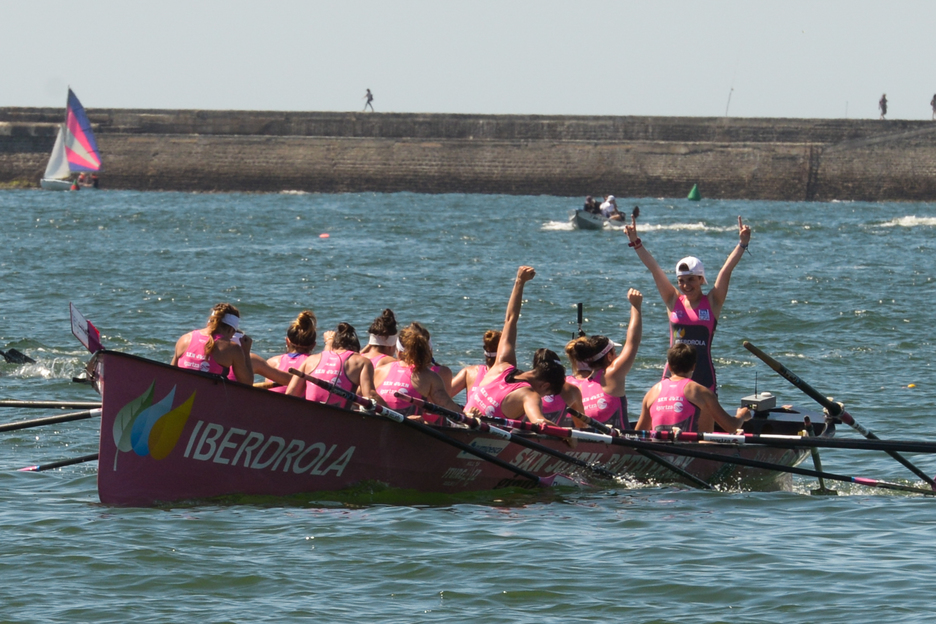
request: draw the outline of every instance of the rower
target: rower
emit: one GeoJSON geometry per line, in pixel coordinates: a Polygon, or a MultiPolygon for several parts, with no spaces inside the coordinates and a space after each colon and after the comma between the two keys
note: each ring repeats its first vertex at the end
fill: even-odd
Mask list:
{"type": "Polygon", "coordinates": [[[250,358],[251,338],[243,334],[239,344],[232,340],[241,320],[238,309],[230,303],[219,303],[213,307],[206,327],[192,331],[180,337],[177,341],[171,365],[226,376],[231,370],[234,374],[236,381],[247,384],[253,384],[253,372],[250,358]]]}
{"type": "Polygon", "coordinates": [[[470,392],[494,364],[496,360],[497,350],[502,332],[495,330],[487,330],[483,336],[483,350],[485,358],[485,363],[463,367],[454,378],[449,390],[451,398],[463,390],[470,392]]]}
{"type": "MultiPolygon", "coordinates": [[[[569,382],[569,377],[567,377],[559,394],[542,396],[541,404],[544,417],[560,426],[565,427],[579,426],[581,422],[566,414],[569,407],[583,414],[586,410],[583,402],[581,390],[575,385],[569,382]]],[[[551,360],[561,365],[561,361],[558,355],[550,349],[541,348],[536,351],[533,358],[533,369],[542,361],[551,360]]]]}
{"type": "Polygon", "coordinates": [[[636,426],[637,430],[670,431],[676,428],[685,432],[712,433],[716,422],[725,432],[732,433],[741,428],[742,424],[751,418],[751,411],[746,407],[739,407],[734,418],[722,408],[716,395],[709,389],[690,379],[696,364],[696,350],[693,346],[678,342],[667,351],[668,368],[673,373],[669,379],[665,378],[653,386],[644,397],[640,416],[636,426]]]}
{"type": "MultiPolygon", "coordinates": [[[[287,371],[291,368],[299,369],[311,353],[316,344],[317,334],[317,320],[315,314],[310,310],[305,310],[300,313],[287,330],[285,340],[287,351],[283,354],[271,357],[266,362],[270,367],[286,376],[285,378],[278,376],[268,378],[279,384],[270,388],[273,392],[285,393],[292,378],[287,371]]],[[[267,375],[269,374],[257,369],[262,374],[267,375]]]]}
{"type": "MultiPolygon", "coordinates": [[[[676,266],[678,288],[673,285],[637,235],[636,217],[632,216],[631,224],[625,226],[625,232],[638,256],[651,273],[668,312],[671,331],[671,344],[684,343],[696,346],[699,351],[699,363],[693,374],[693,380],[717,393],[716,377],[711,352],[711,344],[718,320],[728,292],[731,275],[748,246],[751,238],[751,230],[738,216],[739,243],[730,254],[716,278],[714,287],[706,294],[702,292],[702,286],[707,283],[703,264],[697,257],[688,256],[679,261],[676,266]]],[[[665,367],[664,378],[671,376],[670,371],[665,367]]]]}
{"type": "MultiPolygon", "coordinates": [[[[453,373],[450,367],[438,363],[433,356],[431,359],[431,370],[440,376],[444,384],[447,394],[451,395],[451,391],[453,379],[453,373]]],[[[433,350],[430,332],[425,326],[418,322],[414,322],[410,324],[414,329],[422,333],[429,344],[430,352],[433,350]]],[[[397,351],[402,351],[398,341],[397,351]]]]}
{"type": "Polygon", "coordinates": [[[548,423],[542,412],[541,397],[561,392],[565,378],[565,370],[561,364],[553,360],[543,360],[531,371],[521,372],[516,366],[516,348],[517,326],[522,300],[524,284],[535,276],[535,270],[528,266],[520,266],[510,297],[494,364],[469,396],[465,408],[466,412],[492,417],[516,419],[525,418],[533,423],[548,423]]]}
{"type": "MultiPolygon", "coordinates": [[[[330,349],[306,358],[299,370],[311,376],[334,384],[343,389],[354,392],[367,398],[378,399],[373,383],[374,370],[371,361],[359,354],[360,344],[354,327],[347,323],[342,322],[336,328],[330,349]]],[[[304,396],[308,400],[345,407],[349,406],[350,402],[298,376],[294,376],[285,393],[292,396],[304,396]]]]}
{"type": "Polygon", "coordinates": [[[572,365],[573,373],[566,380],[581,389],[586,415],[597,421],[622,430],[631,428],[628,418],[625,380],[634,363],[642,336],[642,294],[632,287],[628,292],[628,301],[632,307],[624,346],[616,345],[608,337],[600,335],[578,338],[567,344],[566,353],[572,365]],[[621,346],[620,354],[616,352],[616,346],[621,346]]]}
{"type": "Polygon", "coordinates": [[[397,322],[393,311],[389,309],[384,309],[380,316],[375,319],[368,330],[369,336],[368,344],[361,350],[361,355],[368,358],[376,369],[380,365],[388,358],[392,360],[395,356],[395,351],[398,335],[397,322]]]}
{"type": "MultiPolygon", "coordinates": [[[[432,359],[432,351],[423,328],[415,322],[401,331],[399,335],[399,359],[385,359],[381,365],[375,372],[375,384],[377,392],[389,408],[408,416],[419,413],[418,407],[411,402],[396,397],[393,393],[398,392],[417,399],[425,398],[452,411],[460,411],[460,407],[449,397],[442,379],[431,367],[432,359]]],[[[435,423],[440,419],[437,415],[426,414],[422,416],[426,422],[435,423]]]]}

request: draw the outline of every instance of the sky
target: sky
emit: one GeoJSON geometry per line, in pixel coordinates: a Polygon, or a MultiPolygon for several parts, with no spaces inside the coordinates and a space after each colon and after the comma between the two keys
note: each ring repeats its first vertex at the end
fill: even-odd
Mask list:
{"type": "Polygon", "coordinates": [[[931,119],[930,101],[936,91],[936,1],[801,0],[637,1],[416,0],[319,2],[311,0],[154,0],[68,0],[0,0],[0,106],[64,106],[69,85],[87,108],[355,111],[363,109],[365,88],[372,89],[376,112],[595,115],[728,116],[815,118],[877,118],[879,97],[888,94],[888,119],[931,119]]]}

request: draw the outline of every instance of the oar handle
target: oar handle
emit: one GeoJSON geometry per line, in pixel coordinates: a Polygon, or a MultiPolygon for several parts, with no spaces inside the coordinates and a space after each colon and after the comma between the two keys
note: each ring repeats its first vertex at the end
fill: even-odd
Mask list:
{"type": "Polygon", "coordinates": [[[474,429],[477,429],[495,434],[512,442],[538,451],[560,459],[574,465],[588,469],[607,478],[614,478],[618,476],[613,472],[600,466],[593,464],[525,438],[514,435],[508,431],[497,428],[476,418],[450,410],[427,401],[394,391],[396,397],[413,403],[422,407],[427,411],[439,414],[453,420],[467,424],[474,429]]]}

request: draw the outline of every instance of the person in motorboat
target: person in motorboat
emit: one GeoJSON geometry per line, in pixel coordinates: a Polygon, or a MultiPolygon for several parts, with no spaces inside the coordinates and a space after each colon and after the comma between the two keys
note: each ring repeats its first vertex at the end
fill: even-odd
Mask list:
{"type": "Polygon", "coordinates": [[[631,306],[629,322],[625,342],[617,354],[616,345],[608,337],[600,335],[576,338],[566,346],[566,353],[574,372],[566,379],[580,389],[584,404],[584,413],[595,420],[622,430],[630,428],[627,412],[626,377],[634,363],[642,337],[642,293],[632,287],[628,292],[628,300],[631,306]]]}
{"type": "MultiPolygon", "coordinates": [[[[451,390],[453,379],[453,373],[450,367],[438,363],[435,359],[433,354],[431,358],[431,370],[440,376],[444,384],[447,393],[451,396],[451,390]]],[[[422,333],[428,342],[431,353],[433,349],[430,331],[421,323],[415,322],[410,325],[422,333]]],[[[399,340],[397,341],[397,350],[401,352],[399,340]]]]}
{"type": "MultiPolygon", "coordinates": [[[[542,411],[546,419],[563,427],[571,427],[584,428],[584,423],[575,418],[568,413],[568,408],[570,407],[580,413],[586,413],[581,391],[579,387],[569,382],[569,377],[567,377],[559,394],[543,396],[541,401],[542,411]]],[[[541,348],[535,352],[533,359],[534,370],[540,362],[546,360],[551,360],[561,365],[561,360],[556,353],[549,349],[541,348]]]]}
{"type": "Polygon", "coordinates": [[[450,396],[453,397],[463,390],[470,391],[484,376],[496,360],[497,350],[502,332],[496,330],[487,330],[483,336],[483,347],[485,360],[483,364],[464,366],[453,379],[450,390],[450,396]]]}
{"type": "Polygon", "coordinates": [[[380,316],[375,319],[368,330],[369,336],[368,344],[362,349],[361,354],[369,359],[376,368],[382,364],[385,359],[395,359],[398,330],[397,321],[392,310],[384,309],[380,316]]]}
{"type": "Polygon", "coordinates": [[[668,431],[675,429],[686,432],[712,433],[716,424],[725,432],[733,433],[751,418],[750,410],[744,407],[738,408],[735,417],[728,414],[720,404],[716,395],[709,389],[691,379],[696,362],[696,350],[693,346],[678,342],[667,350],[668,369],[673,373],[669,379],[665,378],[653,386],[646,394],[643,400],[639,419],[636,426],[637,430],[668,431]]]}
{"type": "MultiPolygon", "coordinates": [[[[424,328],[415,322],[401,331],[399,335],[399,359],[385,358],[375,372],[375,387],[386,406],[406,415],[421,414],[419,407],[408,401],[396,397],[394,393],[399,392],[417,399],[424,399],[453,411],[460,411],[461,407],[452,401],[439,374],[432,370],[432,350],[424,328]]],[[[440,418],[433,414],[423,414],[425,422],[434,423],[440,418]]]]}
{"type": "Polygon", "coordinates": [[[584,205],[583,210],[588,213],[593,214],[601,214],[600,205],[596,202],[592,196],[586,196],[585,204],[584,205]]]}
{"type": "MultiPolygon", "coordinates": [[[[638,236],[635,218],[623,229],[638,256],[651,273],[668,312],[671,331],[671,344],[684,343],[693,345],[699,350],[698,363],[693,374],[693,380],[717,393],[717,381],[711,353],[711,344],[720,314],[728,293],[731,275],[748,246],[751,238],[751,228],[744,224],[738,216],[739,242],[729,255],[717,276],[714,287],[704,294],[701,287],[707,284],[704,267],[701,260],[692,256],[685,257],[676,263],[677,287],[673,285],[638,236]]],[[[670,377],[668,366],[664,371],[664,377],[670,377]]]]}
{"type": "Polygon", "coordinates": [[[240,314],[237,308],[229,303],[219,303],[213,307],[206,327],[188,332],[177,340],[171,365],[226,376],[232,372],[239,383],[252,384],[254,375],[250,357],[252,341],[249,336],[243,335],[238,343],[233,340],[236,331],[240,323],[240,314]]]}
{"type": "MultiPolygon", "coordinates": [[[[354,327],[342,321],[336,328],[331,345],[331,349],[312,355],[305,360],[299,370],[311,376],[334,384],[341,388],[371,399],[378,399],[374,386],[374,369],[370,360],[359,354],[360,344],[354,327]]],[[[297,376],[293,376],[285,393],[292,396],[304,396],[308,400],[346,407],[350,404],[347,400],[297,376]]]]}
{"type": "Polygon", "coordinates": [[[604,217],[614,221],[624,221],[624,216],[618,209],[616,203],[616,198],[612,195],[608,195],[605,201],[600,205],[600,212],[604,217]]]}
{"type": "Polygon", "coordinates": [[[510,297],[495,361],[483,378],[469,394],[465,409],[469,414],[516,419],[524,418],[535,424],[548,422],[542,413],[541,400],[543,396],[560,394],[565,380],[565,369],[559,362],[552,360],[543,360],[531,371],[521,371],[517,368],[516,351],[517,324],[522,303],[524,284],[534,278],[535,270],[528,266],[520,266],[510,297]]]}
{"type": "Polygon", "coordinates": [[[265,363],[273,369],[286,376],[273,376],[254,366],[255,370],[278,385],[268,388],[275,392],[284,393],[293,377],[287,372],[290,368],[299,369],[312,352],[316,344],[317,334],[317,320],[315,314],[310,310],[305,310],[300,313],[287,330],[285,338],[286,352],[268,359],[265,363]]]}

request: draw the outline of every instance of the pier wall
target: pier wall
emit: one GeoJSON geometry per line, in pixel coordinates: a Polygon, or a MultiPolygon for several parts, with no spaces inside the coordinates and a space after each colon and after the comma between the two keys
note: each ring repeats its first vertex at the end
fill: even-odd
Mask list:
{"type": "MultiPolygon", "coordinates": [[[[526,194],[682,197],[697,183],[705,197],[790,200],[936,200],[936,123],[918,121],[480,115],[87,109],[106,165],[101,178],[103,188],[202,191],[258,191],[301,190],[315,192],[404,191],[526,194]]],[[[64,110],[49,108],[0,108],[0,185],[18,183],[38,186],[64,110]]]]}

